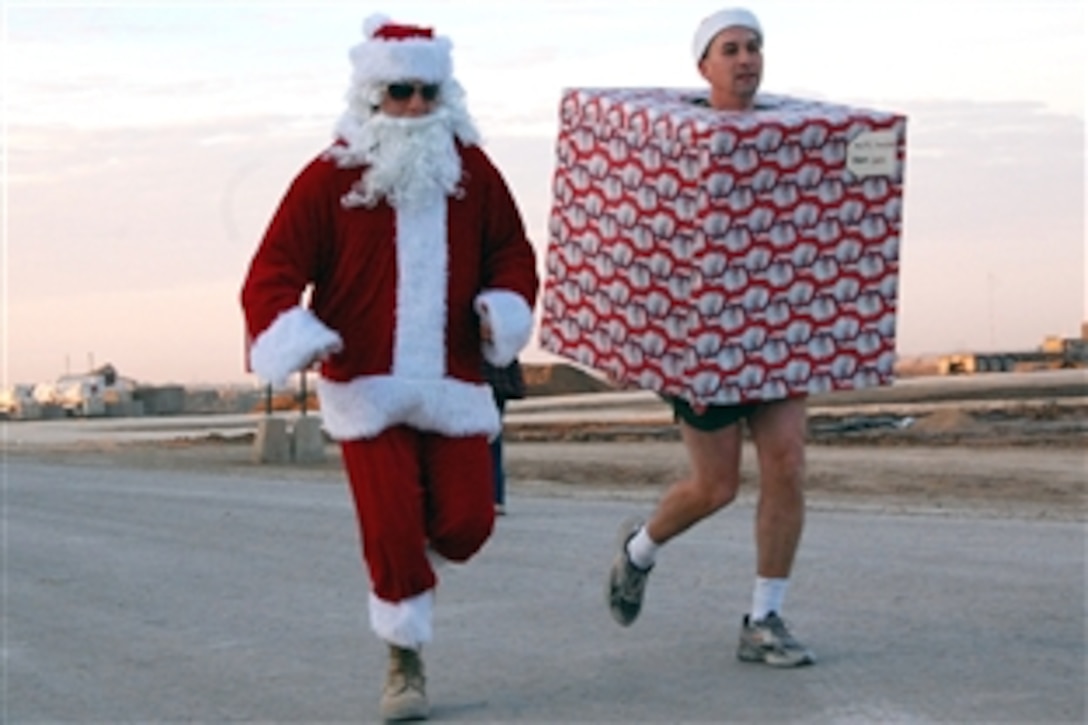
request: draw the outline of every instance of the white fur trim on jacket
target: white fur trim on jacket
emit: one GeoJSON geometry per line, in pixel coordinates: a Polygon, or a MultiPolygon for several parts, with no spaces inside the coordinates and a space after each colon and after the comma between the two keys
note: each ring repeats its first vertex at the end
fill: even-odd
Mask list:
{"type": "Polygon", "coordinates": [[[382,640],[400,647],[415,649],[432,640],[433,632],[432,626],[434,594],[432,590],[428,590],[418,595],[398,602],[389,602],[381,599],[372,592],[369,598],[369,611],[371,628],[382,640]]]}
{"type": "Polygon", "coordinates": [[[430,197],[396,211],[397,292],[396,297],[393,374],[406,379],[441,379],[445,374],[447,298],[449,279],[448,250],[447,203],[444,195],[432,191],[430,197]]]}
{"type": "Polygon", "coordinates": [[[350,382],[335,382],[320,377],[317,382],[317,390],[325,429],[334,440],[349,440],[374,437],[390,426],[403,424],[422,430],[452,436],[484,435],[490,438],[500,430],[500,421],[490,388],[486,383],[470,383],[451,378],[429,379],[400,378],[388,375],[358,377],[350,382]]]}
{"type": "Polygon", "coordinates": [[[343,348],[341,336],[325,325],[309,310],[299,305],[283,312],[254,340],[249,352],[250,367],[261,379],[275,387],[282,387],[290,374],[302,369],[311,363],[343,348]]]}
{"type": "Polygon", "coordinates": [[[531,308],[523,296],[508,290],[492,289],[481,292],[475,300],[475,308],[482,320],[491,327],[492,340],[483,344],[483,355],[488,362],[498,367],[504,367],[513,362],[517,355],[529,342],[532,332],[533,317],[531,308]]]}

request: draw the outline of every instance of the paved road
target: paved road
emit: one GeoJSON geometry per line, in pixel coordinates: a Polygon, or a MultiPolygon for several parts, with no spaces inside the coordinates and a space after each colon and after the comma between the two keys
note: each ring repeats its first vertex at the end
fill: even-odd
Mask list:
{"type": "MultiPolygon", "coordinates": [[[[651,580],[644,617],[629,630],[613,625],[602,603],[602,580],[619,518],[649,503],[600,492],[571,497],[533,495],[516,489],[492,542],[470,566],[444,569],[437,610],[437,640],[426,652],[435,720],[471,722],[680,722],[767,721],[831,723],[1009,721],[1085,721],[1085,536],[1082,523],[816,511],[811,516],[787,615],[822,660],[813,668],[784,672],[738,663],[732,653],[738,619],[750,593],[750,509],[744,504],[702,525],[666,549],[651,580]]],[[[335,475],[294,482],[260,472],[155,472],[88,466],[77,468],[11,456],[3,473],[3,723],[188,721],[339,722],[372,720],[384,667],[383,651],[365,628],[366,589],[346,489],[335,475]]]]}

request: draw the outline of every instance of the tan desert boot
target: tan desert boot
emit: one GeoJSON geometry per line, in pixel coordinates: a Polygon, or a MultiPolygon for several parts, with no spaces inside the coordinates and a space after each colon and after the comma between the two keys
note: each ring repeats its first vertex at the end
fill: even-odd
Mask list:
{"type": "Polygon", "coordinates": [[[390,656],[388,673],[381,699],[380,707],[383,720],[389,722],[427,719],[429,712],[429,707],[425,692],[425,679],[423,662],[419,651],[390,645],[390,656]]]}

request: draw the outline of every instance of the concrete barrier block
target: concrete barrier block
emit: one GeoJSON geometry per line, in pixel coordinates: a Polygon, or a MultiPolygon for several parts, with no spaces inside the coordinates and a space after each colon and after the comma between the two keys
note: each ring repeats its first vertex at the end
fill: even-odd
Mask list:
{"type": "Polygon", "coordinates": [[[276,418],[265,417],[259,421],[252,454],[254,463],[288,463],[291,459],[291,441],[288,434],[286,421],[276,418]]]}
{"type": "Polygon", "coordinates": [[[105,415],[108,417],[141,417],[144,413],[144,406],[142,401],[126,400],[120,400],[115,402],[111,402],[107,401],[105,407],[105,415]]]}
{"type": "Polygon", "coordinates": [[[65,418],[67,414],[63,407],[54,403],[43,403],[40,407],[40,418],[46,420],[52,420],[65,418]]]}
{"type": "Polygon", "coordinates": [[[146,414],[151,415],[173,415],[184,412],[185,396],[185,390],[183,386],[172,385],[168,386],[152,386],[138,387],[133,394],[133,398],[143,403],[146,414]]]}
{"type": "Polygon", "coordinates": [[[314,416],[305,416],[299,418],[293,426],[292,435],[293,460],[297,463],[319,463],[325,461],[325,440],[321,425],[321,418],[314,416]]]}
{"type": "Polygon", "coordinates": [[[15,420],[37,420],[43,417],[41,405],[34,401],[21,401],[15,408],[10,417],[15,420]]]}

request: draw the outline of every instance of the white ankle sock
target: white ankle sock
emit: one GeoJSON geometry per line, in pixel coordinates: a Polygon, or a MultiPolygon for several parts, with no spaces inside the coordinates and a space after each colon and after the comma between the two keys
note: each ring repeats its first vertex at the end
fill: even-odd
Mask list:
{"type": "Polygon", "coordinates": [[[639,530],[629,541],[627,545],[627,552],[632,564],[641,569],[648,569],[654,565],[656,554],[660,546],[651,539],[647,532],[645,524],[639,530]]]}
{"type": "Polygon", "coordinates": [[[756,621],[764,619],[769,613],[774,612],[781,616],[784,601],[789,581],[787,578],[766,578],[757,576],[753,592],[752,607],[749,620],[756,621]]]}

